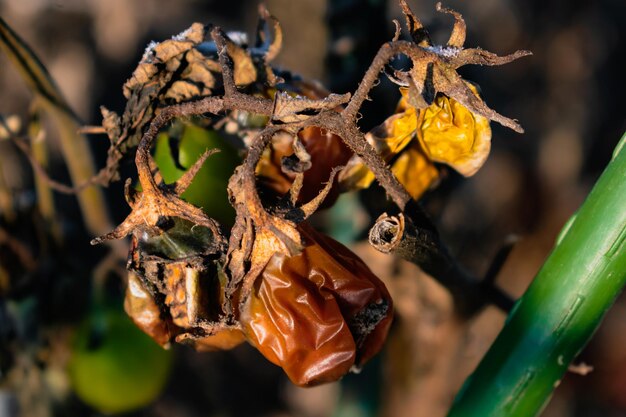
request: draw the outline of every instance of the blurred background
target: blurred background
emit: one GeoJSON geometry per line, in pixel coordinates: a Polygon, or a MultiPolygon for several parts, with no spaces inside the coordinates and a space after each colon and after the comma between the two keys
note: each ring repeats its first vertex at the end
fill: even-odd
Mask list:
{"type": "MultiPolygon", "coordinates": [[[[582,201],[603,169],[626,126],[622,93],[626,95],[626,4],[621,0],[475,0],[471,2],[450,0],[443,4],[464,14],[468,28],[467,44],[504,55],[518,49],[532,50],[533,55],[502,67],[469,67],[459,70],[464,77],[479,84],[486,103],[501,114],[518,119],[527,132],[522,136],[493,123],[492,154],[483,168],[468,180],[449,170],[439,187],[423,197],[424,204],[457,257],[475,275],[482,276],[499,248],[511,233],[520,237],[498,278],[498,285],[515,297],[521,295],[545,259],[561,227],[582,201]]],[[[228,352],[197,353],[183,346],[173,346],[173,359],[155,356],[155,361],[173,361],[164,392],[148,406],[124,416],[302,416],[306,417],[401,416],[443,416],[460,386],[493,341],[505,319],[504,313],[490,307],[469,323],[456,319],[448,292],[414,267],[377,253],[361,242],[382,191],[374,189],[359,195],[344,195],[337,206],[318,217],[317,222],[357,251],[389,287],[397,306],[397,317],[385,350],[358,375],[350,375],[340,382],[309,389],[294,388],[280,370],[247,345],[228,352]]],[[[2,212],[0,227],[0,417],[91,416],[102,414],[76,397],[65,371],[76,327],[90,310],[91,272],[101,264],[108,250],[88,246],[89,235],[76,220],[81,216],[73,196],[55,195],[64,241],[53,249],[36,246],[38,224],[32,213],[35,202],[33,172],[24,155],[8,141],[0,141],[0,202],[11,200],[13,218],[2,212]]],[[[255,31],[257,15],[257,1],[57,0],[0,0],[0,16],[33,48],[85,125],[101,124],[100,105],[121,112],[126,104],[121,90],[151,40],[162,41],[198,22],[219,24],[227,30],[255,31]]],[[[268,8],[281,21],[286,39],[276,65],[320,81],[336,94],[354,90],[380,45],[393,37],[393,18],[404,21],[396,0],[268,0],[268,8]]],[[[578,361],[594,366],[587,376],[568,374],[542,416],[550,417],[626,416],[626,298],[622,295],[578,361]]],[[[0,57],[0,115],[27,118],[32,95],[5,55],[0,57]]],[[[369,130],[393,112],[398,96],[396,87],[384,79],[363,110],[362,129],[369,130]]],[[[435,12],[434,2],[410,0],[410,7],[428,28],[435,43],[446,43],[453,18],[435,12]]],[[[116,222],[128,213],[120,182],[104,191],[116,222]]],[[[46,138],[51,150],[49,168],[54,178],[69,181],[53,133],[46,138]]],[[[98,168],[104,165],[108,140],[94,134],[90,140],[98,168]]],[[[114,293],[123,285],[120,279],[106,281],[114,293]]]]}

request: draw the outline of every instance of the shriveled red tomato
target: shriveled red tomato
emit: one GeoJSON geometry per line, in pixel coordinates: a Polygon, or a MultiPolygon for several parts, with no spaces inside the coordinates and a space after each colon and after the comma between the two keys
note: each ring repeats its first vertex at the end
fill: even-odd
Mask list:
{"type": "MultiPolygon", "coordinates": [[[[317,127],[311,126],[305,128],[298,133],[298,138],[304,146],[307,152],[311,157],[311,168],[304,172],[303,185],[298,199],[298,203],[305,203],[317,196],[326,183],[333,168],[345,165],[351,157],[353,153],[340,137],[317,127]]],[[[295,174],[284,172],[281,168],[283,158],[294,155],[293,138],[287,135],[276,135],[257,167],[257,174],[263,184],[279,194],[283,195],[288,192],[295,178],[295,174]]],[[[290,87],[292,92],[312,99],[322,99],[330,93],[324,89],[319,84],[302,80],[297,80],[290,87]]],[[[339,195],[339,188],[335,185],[326,198],[323,207],[331,206],[339,195]]]]}
{"type": "MultiPolygon", "coordinates": [[[[303,186],[298,199],[299,203],[305,203],[316,197],[325,185],[333,168],[346,164],[353,154],[338,136],[315,127],[308,127],[298,132],[298,137],[311,157],[311,168],[304,172],[303,186]]],[[[295,153],[292,146],[293,139],[290,137],[285,140],[274,140],[267,152],[266,156],[261,160],[257,169],[257,173],[262,183],[282,195],[288,192],[296,174],[286,173],[281,170],[282,159],[295,153]]],[[[332,205],[339,195],[339,188],[335,185],[326,198],[324,206],[332,205]]]]}
{"type": "Polygon", "coordinates": [[[385,286],[369,269],[362,260],[344,246],[303,223],[298,226],[305,246],[302,252],[296,256],[274,255],[256,281],[253,292],[241,308],[241,321],[249,341],[270,361],[282,367],[293,383],[304,386],[334,381],[346,374],[353,366],[360,367],[381,349],[391,323],[393,314],[392,300],[385,286]]]}

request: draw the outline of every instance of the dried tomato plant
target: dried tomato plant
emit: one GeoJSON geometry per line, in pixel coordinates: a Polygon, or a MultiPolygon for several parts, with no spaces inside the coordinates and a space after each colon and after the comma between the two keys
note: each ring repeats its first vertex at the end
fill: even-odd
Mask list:
{"type": "Polygon", "coordinates": [[[511,301],[495,289],[465,273],[447,251],[435,228],[415,201],[438,177],[437,163],[446,163],[467,177],[478,170],[489,153],[489,119],[522,133],[519,124],[487,107],[471,84],[461,78],[456,70],[465,64],[502,65],[530,53],[522,50],[502,57],[480,49],[464,48],[465,24],[461,15],[438,4],[436,10],[453,15],[455,23],[447,46],[433,45],[424,26],[401,0],[411,40],[400,40],[401,31],[397,21],[395,38],[382,46],[354,94],[328,94],[317,85],[270,66],[280,49],[283,35],[278,21],[261,6],[256,44],[248,46],[244,35],[198,24],[170,40],[151,45],[123,91],[128,101],[122,117],[103,108],[103,127],[111,141],[107,178],[115,178],[120,159],[136,147],[135,159],[141,191],[135,191],[127,181],[126,193],[132,212],[113,232],[93,240],[93,244],[132,235],[128,266],[130,273],[126,309],[135,322],[163,346],[174,340],[189,343],[200,349],[227,349],[247,340],[272,362],[282,367],[295,384],[307,385],[336,380],[350,370],[358,368],[381,349],[391,322],[394,305],[384,285],[353,252],[312,228],[305,220],[322,206],[331,204],[338,192],[367,187],[376,179],[399,209],[397,216],[382,216],[369,233],[373,247],[414,261],[452,291],[459,314],[469,317],[490,301],[508,309],[511,301]],[[191,119],[206,128],[237,133],[245,147],[245,159],[229,179],[228,192],[237,217],[231,231],[206,215],[203,210],[180,198],[204,163],[212,163],[210,149],[174,184],[164,184],[151,152],[158,133],[174,119],[191,119]],[[362,132],[358,125],[358,112],[383,71],[401,88],[403,98],[396,113],[372,132],[362,132]],[[395,70],[388,64],[397,55],[407,56],[412,65],[408,71],[395,70]]]}

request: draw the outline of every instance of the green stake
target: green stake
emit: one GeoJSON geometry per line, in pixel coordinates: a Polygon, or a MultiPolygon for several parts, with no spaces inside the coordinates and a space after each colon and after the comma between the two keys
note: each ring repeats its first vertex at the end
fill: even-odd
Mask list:
{"type": "Polygon", "coordinates": [[[503,329],[475,372],[469,378],[455,400],[448,417],[484,417],[535,416],[544,408],[571,362],[588,342],[607,311],[626,284],[626,133],[619,143],[609,164],[582,206],[564,227],[553,250],[531,285],[512,311],[503,329]]]}

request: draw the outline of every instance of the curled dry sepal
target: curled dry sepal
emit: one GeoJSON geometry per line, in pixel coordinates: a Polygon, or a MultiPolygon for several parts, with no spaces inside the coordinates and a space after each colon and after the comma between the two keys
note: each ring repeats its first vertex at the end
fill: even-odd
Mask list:
{"type": "MultiPolygon", "coordinates": [[[[313,229],[306,221],[336,190],[335,176],[353,154],[373,174],[391,198],[429,239],[412,239],[410,244],[428,246],[429,262],[449,262],[436,231],[417,207],[412,197],[357,126],[357,113],[380,74],[397,54],[405,54],[413,64],[408,72],[393,71],[392,79],[403,87],[406,103],[415,116],[430,106],[455,101],[461,106],[451,113],[463,111],[521,131],[520,125],[489,108],[455,70],[465,64],[499,65],[528,54],[522,50],[503,58],[479,49],[462,49],[466,27],[460,15],[437,5],[438,10],[455,15],[455,24],[448,46],[433,46],[420,22],[401,0],[412,41],[399,41],[399,28],[394,39],[381,48],[355,94],[333,95],[289,73],[276,71],[269,65],[280,49],[282,34],[279,23],[261,6],[256,44],[249,46],[241,34],[227,35],[220,30],[196,24],[173,39],[151,46],[125,88],[128,105],[121,117],[105,110],[104,126],[112,141],[110,155],[119,159],[140,135],[135,158],[141,190],[134,192],[127,182],[127,199],[133,211],[115,230],[91,243],[132,235],[126,308],[136,324],[163,346],[174,340],[194,345],[198,349],[226,349],[248,340],[269,360],[282,367],[293,382],[302,386],[335,380],[363,364],[381,349],[393,315],[392,301],[384,285],[359,258],[343,246],[313,229]],[[150,152],[158,132],[175,118],[188,120],[193,115],[203,115],[203,128],[235,131],[245,145],[246,157],[227,183],[230,201],[236,212],[235,224],[230,231],[180,197],[212,151],[208,151],[174,184],[164,184],[150,152]],[[325,158],[324,152],[332,149],[337,155],[325,158]]],[[[465,157],[456,155],[450,165],[461,168],[465,157]]],[[[423,264],[424,258],[410,260],[423,264]]]]}

